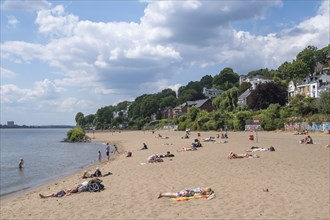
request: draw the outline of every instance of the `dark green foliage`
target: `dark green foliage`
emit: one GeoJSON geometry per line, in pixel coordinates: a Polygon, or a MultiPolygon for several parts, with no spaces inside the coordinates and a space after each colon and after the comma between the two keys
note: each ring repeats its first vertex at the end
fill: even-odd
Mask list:
{"type": "Polygon", "coordinates": [[[262,77],[266,79],[271,79],[276,75],[276,71],[274,70],[268,70],[268,68],[264,69],[261,69],[249,72],[247,75],[249,77],[262,77]]]}
{"type": "Polygon", "coordinates": [[[212,86],[213,77],[209,75],[205,75],[205,76],[201,78],[200,83],[202,88],[205,88],[203,87],[210,89],[212,86]]]}
{"type": "Polygon", "coordinates": [[[286,85],[274,83],[275,82],[266,82],[268,83],[263,83],[256,86],[256,89],[252,91],[250,96],[251,98],[251,103],[249,103],[249,108],[255,110],[264,109],[268,108],[269,105],[273,103],[277,103],[282,106],[286,105],[287,95],[287,89],[286,85]]]}
{"type": "Polygon", "coordinates": [[[75,117],[76,125],[82,126],[81,125],[83,124],[84,120],[84,114],[80,112],[78,112],[75,117]]]}
{"type": "Polygon", "coordinates": [[[213,86],[213,87],[218,88],[222,90],[227,90],[235,86],[238,86],[239,80],[239,76],[238,74],[234,72],[232,68],[226,67],[228,68],[224,68],[219,74],[214,77],[212,82],[213,86]]]}

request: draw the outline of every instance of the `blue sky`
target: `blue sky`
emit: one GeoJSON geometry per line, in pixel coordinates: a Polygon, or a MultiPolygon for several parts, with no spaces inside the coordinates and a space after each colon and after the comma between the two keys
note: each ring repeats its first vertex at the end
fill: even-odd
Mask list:
{"type": "Polygon", "coordinates": [[[75,124],[74,118],[77,112],[82,112],[86,115],[95,113],[97,109],[109,105],[116,105],[119,101],[132,100],[143,94],[157,93],[166,88],[175,90],[191,81],[198,81],[205,75],[217,75],[224,67],[229,67],[242,76],[250,71],[263,68],[276,69],[285,61],[292,61],[298,53],[309,45],[323,48],[329,44],[329,1],[282,1],[278,0],[270,1],[154,1],[91,1],[1,0],[1,125],[13,120],[20,125],[75,124]]]}

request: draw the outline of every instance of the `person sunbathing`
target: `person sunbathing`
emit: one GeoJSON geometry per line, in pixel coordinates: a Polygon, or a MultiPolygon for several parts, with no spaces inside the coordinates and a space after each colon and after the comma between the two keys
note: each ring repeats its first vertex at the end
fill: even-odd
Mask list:
{"type": "Polygon", "coordinates": [[[78,187],[80,186],[77,186],[71,189],[68,189],[62,190],[58,192],[53,193],[46,195],[41,194],[41,193],[39,194],[40,198],[58,197],[61,197],[65,195],[68,196],[72,194],[73,193],[77,193],[78,191],[78,187]]]}
{"type": "Polygon", "coordinates": [[[207,187],[203,189],[199,187],[198,188],[192,189],[185,189],[178,192],[171,192],[161,193],[158,195],[158,199],[164,197],[170,198],[187,197],[195,196],[200,195],[210,195],[214,193],[214,191],[209,187],[207,187]]]}
{"type": "Polygon", "coordinates": [[[227,158],[230,159],[234,159],[249,158],[259,158],[259,156],[257,155],[252,154],[248,152],[243,154],[238,154],[231,151],[228,155],[227,158]]]}
{"type": "Polygon", "coordinates": [[[204,142],[214,142],[215,141],[215,137],[211,137],[203,139],[204,142]]]}
{"type": "Polygon", "coordinates": [[[270,151],[275,151],[275,148],[272,146],[268,148],[255,147],[251,147],[251,149],[250,150],[246,150],[246,152],[255,152],[260,151],[263,152],[268,151],[272,152],[270,151]]]}
{"type": "Polygon", "coordinates": [[[86,179],[87,178],[102,177],[104,177],[112,174],[113,173],[109,172],[103,175],[98,167],[97,167],[94,173],[92,174],[88,173],[88,171],[85,171],[82,177],[82,178],[86,179]]]}
{"type": "Polygon", "coordinates": [[[162,139],[168,139],[170,137],[165,136],[167,137],[164,137],[160,134],[158,134],[158,137],[162,139]]]}
{"type": "Polygon", "coordinates": [[[147,158],[148,163],[163,162],[163,159],[161,158],[156,154],[152,155],[147,158]]]}
{"type": "Polygon", "coordinates": [[[167,153],[163,155],[159,155],[160,158],[169,157],[174,157],[175,155],[170,153],[170,151],[167,151],[167,153]]]}

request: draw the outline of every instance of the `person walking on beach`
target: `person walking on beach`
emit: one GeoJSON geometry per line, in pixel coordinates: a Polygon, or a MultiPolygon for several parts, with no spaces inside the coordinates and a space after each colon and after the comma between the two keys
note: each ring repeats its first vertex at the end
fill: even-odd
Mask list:
{"type": "Polygon", "coordinates": [[[108,161],[109,161],[110,157],[110,147],[108,142],[106,145],[106,153],[108,161]]]}
{"type": "Polygon", "coordinates": [[[101,157],[101,151],[98,151],[98,158],[100,163],[101,161],[102,158],[101,157]]]}
{"type": "Polygon", "coordinates": [[[21,171],[22,167],[23,169],[24,163],[23,159],[20,159],[19,164],[18,166],[21,171]]]}
{"type": "Polygon", "coordinates": [[[115,150],[113,151],[119,153],[118,149],[116,145],[114,145],[115,150]]]}

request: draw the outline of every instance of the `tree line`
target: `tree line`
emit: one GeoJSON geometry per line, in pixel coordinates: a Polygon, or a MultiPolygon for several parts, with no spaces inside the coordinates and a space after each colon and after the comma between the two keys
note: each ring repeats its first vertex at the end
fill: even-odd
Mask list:
{"type": "Polygon", "coordinates": [[[288,98],[287,88],[290,81],[297,81],[313,74],[318,75],[327,64],[327,58],[330,54],[330,44],[320,50],[313,46],[309,46],[297,54],[296,59],[290,62],[285,62],[279,66],[277,70],[261,69],[252,71],[246,74],[249,77],[259,76],[273,81],[266,83],[257,85],[255,89],[251,91],[251,102],[247,105],[237,105],[238,97],[244,92],[251,87],[251,84],[246,82],[239,84],[239,74],[234,72],[232,68],[226,67],[213,77],[210,75],[205,75],[198,81],[191,81],[186,85],[179,88],[177,93],[169,88],[154,94],[146,94],[136,97],[134,101],[123,101],[114,106],[110,105],[98,109],[95,114],[85,115],[81,112],[77,113],[75,119],[77,125],[84,128],[109,129],[122,127],[126,129],[149,129],[160,128],[166,125],[178,125],[178,129],[181,130],[188,128],[192,130],[214,130],[228,128],[226,129],[244,130],[245,124],[250,123],[252,119],[259,119],[263,129],[268,130],[281,129],[286,122],[304,121],[317,122],[330,121],[330,91],[323,92],[320,98],[318,99],[297,95],[289,99],[288,98]],[[203,87],[223,90],[222,94],[216,97],[211,101],[215,111],[209,113],[194,107],[190,108],[188,113],[177,118],[171,119],[164,119],[162,113],[166,107],[174,107],[189,101],[193,101],[206,98],[203,93],[203,87]]]}

